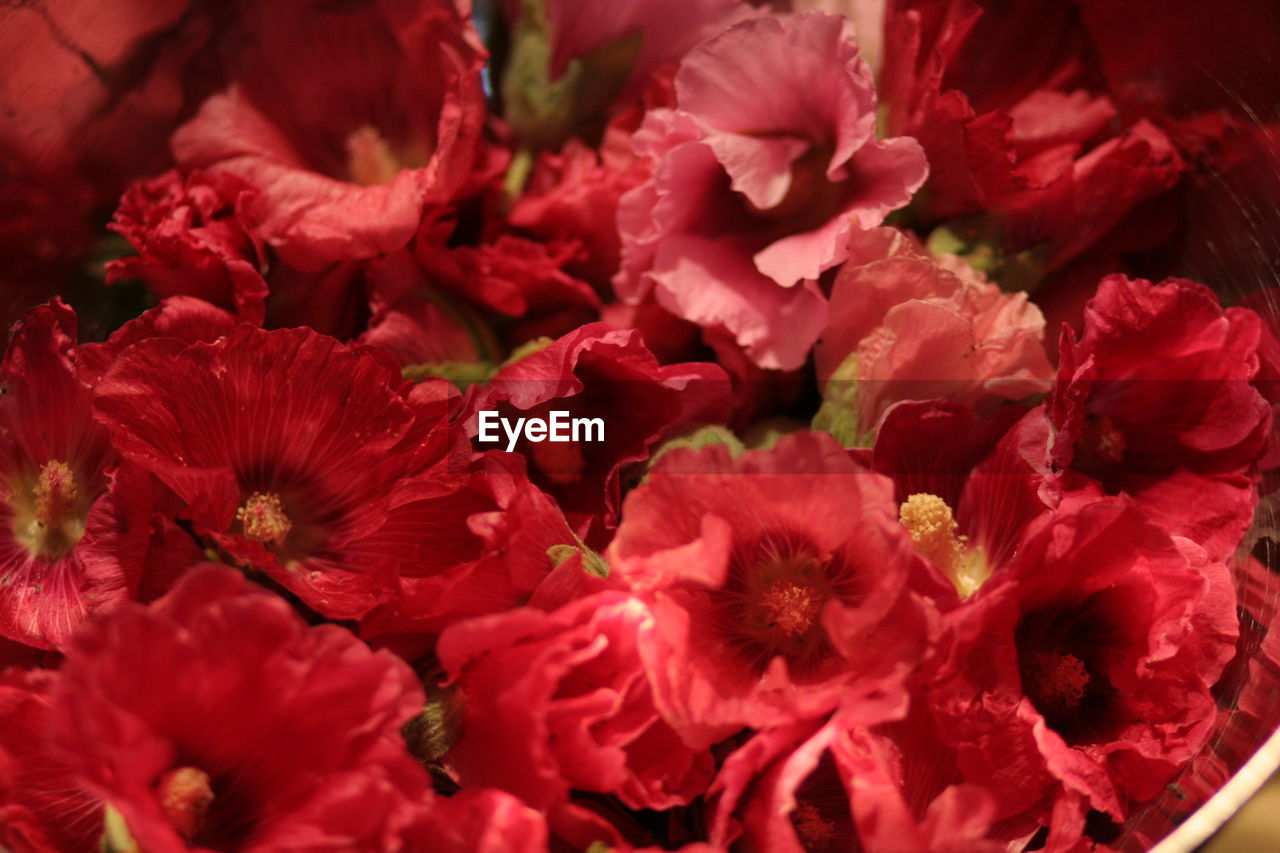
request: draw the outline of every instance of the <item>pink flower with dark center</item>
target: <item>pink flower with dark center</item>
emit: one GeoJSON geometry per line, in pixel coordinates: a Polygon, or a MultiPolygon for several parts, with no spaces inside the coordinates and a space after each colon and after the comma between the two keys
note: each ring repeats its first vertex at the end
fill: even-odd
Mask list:
{"type": "Polygon", "coordinates": [[[637,302],[652,290],[665,308],[704,327],[726,329],[760,367],[798,368],[826,322],[826,302],[815,281],[822,272],[843,260],[850,231],[879,225],[888,212],[907,203],[928,171],[919,145],[908,139],[875,140],[875,88],[845,18],[816,13],[802,16],[773,16],[745,21],[699,45],[685,57],[675,78],[676,108],[652,110],[633,139],[637,151],[652,162],[652,178],[623,197],[618,217],[623,243],[622,268],[614,283],[621,297],[637,302]]]}
{"type": "Polygon", "coordinates": [[[640,487],[627,496],[621,526],[607,553],[612,570],[648,601],[653,620],[642,629],[640,649],[662,713],[691,745],[708,745],[742,727],[784,724],[827,712],[844,700],[870,721],[901,708],[905,698],[901,680],[925,652],[931,634],[929,609],[905,590],[909,575],[923,568],[898,518],[891,481],[858,466],[826,434],[793,434],[768,451],[748,451],[735,459],[723,444],[700,451],[674,450],[663,455],[640,487]]]}

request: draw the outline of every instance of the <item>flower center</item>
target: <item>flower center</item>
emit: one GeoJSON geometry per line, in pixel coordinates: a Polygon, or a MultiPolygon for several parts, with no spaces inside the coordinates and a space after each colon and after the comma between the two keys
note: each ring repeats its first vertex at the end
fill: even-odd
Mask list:
{"type": "Polygon", "coordinates": [[[393,148],[379,130],[371,125],[363,125],[348,135],[345,141],[348,174],[351,181],[364,186],[382,185],[391,182],[401,170],[419,165],[410,161],[415,159],[393,148]]]}
{"type": "Polygon", "coordinates": [[[74,474],[66,463],[51,459],[44,465],[39,473],[34,489],[35,499],[35,515],[37,522],[46,527],[60,526],[74,514],[75,502],[78,490],[74,474]]]}
{"type": "Polygon", "coordinates": [[[1126,449],[1126,443],[1124,435],[1111,418],[1105,415],[1086,415],[1080,436],[1076,444],[1076,459],[1073,466],[1085,472],[1104,471],[1112,468],[1123,460],[1126,449]]]}
{"type": "Polygon", "coordinates": [[[34,505],[32,513],[17,528],[18,537],[33,555],[54,560],[72,549],[84,534],[85,525],[77,506],[79,487],[75,476],[69,465],[59,460],[49,460],[41,467],[33,487],[34,505]]]}
{"type": "Polygon", "coordinates": [[[170,823],[187,842],[191,842],[202,830],[209,809],[215,799],[209,775],[201,769],[190,766],[182,766],[168,771],[162,775],[157,785],[157,795],[161,809],[170,823]]]}
{"type": "Polygon", "coordinates": [[[1024,691],[1039,711],[1047,716],[1055,716],[1063,712],[1076,710],[1084,699],[1091,677],[1083,661],[1073,654],[1054,651],[1035,651],[1026,655],[1022,669],[1024,691]]]}
{"type": "Polygon", "coordinates": [[[990,569],[980,551],[967,546],[967,537],[957,534],[958,525],[949,506],[940,498],[931,494],[920,493],[911,495],[900,507],[900,522],[909,532],[919,553],[950,580],[963,598],[975,593],[990,575],[990,569]]]}
{"type": "Polygon", "coordinates": [[[768,624],[789,638],[794,639],[801,637],[810,630],[823,604],[823,597],[810,586],[798,584],[787,580],[779,580],[772,584],[760,599],[760,607],[768,624]]]}
{"type": "Polygon", "coordinates": [[[791,822],[804,849],[810,853],[818,853],[832,849],[837,839],[838,831],[833,823],[823,818],[818,809],[810,803],[800,802],[791,816],[791,822]]]}
{"type": "Polygon", "coordinates": [[[236,516],[243,526],[243,531],[246,538],[263,543],[272,542],[278,545],[283,544],[293,526],[291,521],[284,511],[281,499],[276,493],[253,492],[238,511],[236,516]]]}

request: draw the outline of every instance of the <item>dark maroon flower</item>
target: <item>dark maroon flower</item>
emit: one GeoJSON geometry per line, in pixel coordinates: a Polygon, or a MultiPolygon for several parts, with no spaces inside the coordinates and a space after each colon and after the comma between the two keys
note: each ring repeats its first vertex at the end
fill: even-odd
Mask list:
{"type": "Polygon", "coordinates": [[[1213,558],[1220,559],[1234,550],[1252,518],[1256,497],[1252,478],[1268,435],[1271,407],[1251,383],[1259,369],[1260,318],[1247,308],[1223,308],[1206,287],[1176,278],[1157,285],[1116,275],[1105,278],[1086,309],[1084,327],[1078,340],[1063,332],[1058,382],[1046,410],[1055,433],[1050,454],[1055,467],[1095,479],[1109,495],[1127,491],[1160,524],[1205,546],[1213,558]]]}

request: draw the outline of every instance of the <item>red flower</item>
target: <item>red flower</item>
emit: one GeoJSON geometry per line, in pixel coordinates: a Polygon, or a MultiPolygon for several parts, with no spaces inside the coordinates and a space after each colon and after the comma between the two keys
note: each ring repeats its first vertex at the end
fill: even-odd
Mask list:
{"type": "Polygon", "coordinates": [[[1158,285],[1117,275],[1104,278],[1086,311],[1083,334],[1076,341],[1064,332],[1057,385],[1048,403],[1048,417],[1057,434],[1051,446],[1054,465],[1096,479],[1109,495],[1127,491],[1160,524],[1205,546],[1216,560],[1234,551],[1252,518],[1256,496],[1251,478],[1269,432],[1269,404],[1250,383],[1258,371],[1259,317],[1245,308],[1223,309],[1207,287],[1176,278],[1158,285]]]}
{"type": "Polygon", "coordinates": [[[260,568],[319,612],[334,618],[357,618],[391,593],[400,564],[413,559],[391,550],[370,547],[367,540],[387,521],[389,509],[450,491],[457,486],[448,421],[451,385],[435,379],[406,391],[398,372],[377,349],[347,347],[307,329],[268,332],[242,325],[216,342],[191,344],[163,337],[139,342],[124,351],[98,388],[97,410],[124,454],[147,467],[186,503],[185,513],[198,529],[242,563],[260,568]]]}
{"type": "Polygon", "coordinates": [[[1237,624],[1230,574],[1224,565],[1207,561],[1203,551],[1185,539],[1174,540],[1140,515],[1129,500],[1108,498],[1067,510],[1027,541],[1010,569],[990,581],[976,596],[946,617],[952,642],[927,697],[943,739],[957,751],[959,768],[969,780],[988,786],[997,796],[1003,818],[1037,806],[1043,797],[1069,797],[1123,822],[1132,804],[1151,798],[1202,746],[1213,722],[1215,704],[1209,689],[1235,651],[1237,624]]]}
{"type": "Polygon", "coordinates": [[[761,731],[727,757],[711,790],[716,797],[710,839],[724,849],[735,843],[753,849],[798,853],[817,850],[868,850],[899,853],[1000,853],[1007,845],[987,838],[997,808],[991,793],[976,785],[960,784],[933,790],[934,762],[947,758],[945,751],[911,755],[912,743],[900,745],[888,736],[849,724],[838,715],[824,725],[809,723],[761,731]]]}
{"type": "Polygon", "coordinates": [[[257,192],[234,174],[194,172],[184,178],[175,170],[159,177],[134,184],[124,195],[111,227],[130,241],[140,255],[113,261],[107,267],[107,283],[129,278],[142,279],[159,298],[177,295],[194,296],[238,312],[247,322],[262,323],[267,286],[262,276],[267,264],[264,248],[246,213],[257,192]]]}
{"type": "Polygon", "coordinates": [[[401,834],[401,842],[406,850],[429,850],[435,853],[546,853],[548,841],[548,832],[545,817],[509,794],[497,789],[468,789],[448,798],[438,798],[429,806],[419,810],[414,820],[401,834]]]}
{"type": "Polygon", "coordinates": [[[205,101],[194,118],[174,133],[172,147],[180,168],[227,171],[248,181],[259,193],[246,210],[289,267],[314,273],[337,261],[363,259],[404,247],[416,232],[426,205],[447,202],[467,180],[474,164],[485,108],[478,75],[486,54],[461,5],[447,0],[408,4],[378,2],[358,7],[328,6],[298,0],[284,5],[238,4],[238,28],[226,41],[233,86],[205,101]]]}
{"type": "Polygon", "coordinates": [[[392,552],[404,557],[396,596],[361,620],[361,636],[396,650],[408,659],[417,659],[432,649],[437,635],[447,626],[463,619],[502,612],[526,604],[547,611],[597,590],[618,587],[617,583],[582,570],[586,556],[578,531],[572,530],[555,501],[527,480],[520,457],[492,451],[477,458],[469,482],[458,491],[396,505],[389,513],[385,524],[360,544],[369,553],[392,552]]]}
{"type": "MultiPolygon", "coordinates": [[[[713,363],[689,363],[661,366],[633,330],[612,330],[602,322],[583,326],[542,349],[506,365],[483,388],[475,387],[465,406],[463,420],[473,437],[479,430],[477,412],[496,409],[504,417],[547,417],[551,410],[569,411],[572,417],[599,418],[604,422],[604,441],[567,444],[535,443],[522,439],[517,447],[530,458],[533,480],[556,497],[567,512],[600,515],[608,526],[616,521],[623,466],[647,459],[652,448],[662,439],[694,426],[724,422],[728,416],[729,382],[723,371],[713,363]]],[[[483,450],[496,447],[492,444],[479,444],[483,450]]]]}
{"type": "Polygon", "coordinates": [[[105,429],[94,422],[91,393],[80,381],[76,359],[74,312],[57,299],[32,311],[13,337],[0,370],[0,383],[9,390],[0,401],[0,635],[43,648],[60,647],[88,613],[125,602],[137,588],[143,562],[147,555],[152,496],[149,479],[133,466],[122,465],[105,429]]]}
{"type": "Polygon", "coordinates": [[[50,743],[51,695],[59,681],[59,673],[41,670],[26,672],[14,669],[0,674],[0,847],[24,853],[56,853],[60,851],[93,849],[102,832],[102,805],[100,799],[85,791],[76,775],[77,763],[58,753],[50,743]]]}
{"type": "Polygon", "coordinates": [[[1117,111],[1106,94],[1088,89],[1099,73],[1081,58],[1090,56],[1087,36],[1071,6],[1049,2],[1028,2],[1013,6],[941,0],[904,0],[886,16],[885,65],[881,80],[889,132],[916,137],[928,156],[931,176],[916,213],[929,223],[973,213],[986,214],[1002,247],[1012,253],[1047,244],[1045,262],[1052,268],[1060,267],[1092,246],[1140,204],[1171,189],[1186,165],[1164,132],[1145,120],[1126,122],[1119,134],[1109,131],[1117,111]]]}
{"type": "Polygon", "coordinates": [[[616,795],[628,808],[663,810],[688,803],[704,790],[713,773],[710,753],[690,750],[660,717],[637,648],[637,637],[650,615],[642,601],[620,592],[606,592],[568,604],[552,613],[523,608],[455,624],[442,634],[436,652],[461,700],[460,734],[442,763],[462,786],[492,786],[508,790],[545,813],[563,806],[570,789],[616,795]]]}
{"type": "Polygon", "coordinates": [[[1004,405],[987,420],[955,402],[938,400],[898,403],[887,412],[871,456],[872,468],[893,478],[900,519],[935,573],[913,576],[916,587],[944,610],[977,591],[991,575],[1009,566],[1033,522],[1050,511],[1051,496],[1044,495],[1047,473],[1028,464],[1029,446],[1043,455],[1050,434],[1040,409],[1025,414],[1022,406],[1004,405]]]}
{"type": "Polygon", "coordinates": [[[428,795],[424,773],[404,748],[399,727],[422,709],[423,693],[411,669],[387,652],[372,652],[344,629],[329,625],[308,628],[281,598],[263,592],[232,570],[208,568],[189,574],[171,594],[148,608],[136,605],[88,625],[75,641],[53,700],[53,734],[56,747],[93,792],[113,805],[141,849],[160,853],[192,847],[247,851],[326,847],[373,851],[385,850],[411,803],[428,795]]]}
{"type": "Polygon", "coordinates": [[[910,538],[899,524],[892,482],[857,465],[824,433],[788,436],[770,451],[748,451],[735,459],[722,444],[701,451],[673,450],[664,455],[626,501],[621,525],[607,555],[612,569],[647,599],[653,616],[641,631],[640,648],[661,712],[691,745],[706,746],[744,726],[782,725],[829,711],[843,700],[856,705],[867,723],[900,710],[905,699],[900,681],[923,654],[931,633],[928,612],[905,589],[909,574],[920,569],[910,538]]]}

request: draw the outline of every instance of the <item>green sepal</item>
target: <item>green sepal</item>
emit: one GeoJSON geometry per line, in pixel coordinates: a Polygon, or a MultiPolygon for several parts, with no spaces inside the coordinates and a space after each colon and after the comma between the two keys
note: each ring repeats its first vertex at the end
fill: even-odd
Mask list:
{"type": "Polygon", "coordinates": [[[874,430],[863,430],[860,420],[859,407],[860,390],[857,353],[852,353],[838,366],[826,383],[823,401],[811,424],[814,429],[830,433],[843,447],[870,447],[874,442],[874,430]]]}

